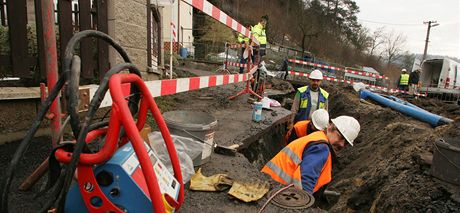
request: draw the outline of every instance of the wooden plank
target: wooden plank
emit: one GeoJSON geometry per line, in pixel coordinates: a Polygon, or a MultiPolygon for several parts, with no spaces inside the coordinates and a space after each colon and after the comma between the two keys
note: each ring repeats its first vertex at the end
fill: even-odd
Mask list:
{"type": "Polygon", "coordinates": [[[1,24],[2,26],[6,26],[7,25],[6,20],[6,5],[5,0],[0,0],[0,14],[1,24]]]}
{"type": "MultiPolygon", "coordinates": [[[[98,46],[98,63],[99,79],[102,79],[109,68],[109,61],[108,46],[107,42],[103,41],[104,40],[99,39],[97,44],[98,46]]],[[[108,9],[107,4],[107,0],[101,0],[97,1],[97,30],[105,33],[108,34],[108,18],[107,11],[108,9]]]]}
{"type": "Polygon", "coordinates": [[[9,55],[0,55],[0,66],[11,66],[11,60],[9,55]]]}
{"type": "Polygon", "coordinates": [[[74,23],[75,21],[74,28],[75,31],[79,31],[79,18],[78,5],[74,5],[74,7],[72,11],[73,17],[74,23]]]}
{"type": "MultiPolygon", "coordinates": [[[[95,46],[91,39],[86,38],[82,40],[80,48],[81,64],[81,74],[82,78],[87,79],[92,79],[94,75],[93,76],[94,71],[95,65],[94,65],[93,50],[95,46]]],[[[88,30],[91,29],[91,0],[79,0],[79,9],[80,27],[80,31],[88,30]]]]}
{"type": "Polygon", "coordinates": [[[35,0],[35,11],[36,23],[35,21],[36,27],[37,39],[38,49],[38,53],[39,61],[38,59],[39,69],[39,75],[34,75],[44,77],[46,74],[45,63],[46,65],[45,56],[45,51],[44,44],[42,15],[41,4],[41,0],[35,0]]]}
{"type": "Polygon", "coordinates": [[[58,2],[58,22],[59,28],[60,56],[60,60],[62,61],[64,57],[64,55],[65,49],[69,41],[73,34],[72,15],[73,15],[72,10],[72,4],[70,0],[69,1],[65,0],[61,0],[59,1],[58,2]]]}
{"type": "Polygon", "coordinates": [[[9,30],[10,40],[10,45],[12,66],[15,77],[28,78],[32,78],[32,75],[30,73],[28,64],[23,62],[23,58],[27,58],[28,54],[27,26],[27,15],[26,0],[7,0],[7,13],[9,30]]]}

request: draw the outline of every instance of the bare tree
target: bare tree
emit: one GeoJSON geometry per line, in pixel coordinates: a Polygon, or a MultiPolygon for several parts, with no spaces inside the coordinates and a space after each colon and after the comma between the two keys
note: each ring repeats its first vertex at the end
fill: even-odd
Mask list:
{"type": "Polygon", "coordinates": [[[383,39],[384,31],[384,27],[379,27],[381,28],[377,28],[370,36],[370,42],[369,55],[372,56],[374,55],[377,48],[385,42],[384,37],[383,39]]]}
{"type": "Polygon", "coordinates": [[[406,37],[402,34],[393,32],[391,32],[385,36],[385,45],[384,50],[387,61],[387,66],[388,66],[396,60],[400,56],[406,41],[406,37]]]}

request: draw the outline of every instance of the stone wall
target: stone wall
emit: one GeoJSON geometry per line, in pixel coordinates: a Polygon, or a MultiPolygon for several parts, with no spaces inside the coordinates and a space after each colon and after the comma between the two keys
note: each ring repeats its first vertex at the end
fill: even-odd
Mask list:
{"type": "MultiPolygon", "coordinates": [[[[142,73],[144,80],[153,80],[158,79],[158,75],[153,73],[148,73],[149,67],[148,69],[147,38],[147,0],[113,0],[108,6],[108,15],[109,33],[127,52],[134,64],[138,66],[142,73]]],[[[109,51],[109,57],[111,65],[123,62],[122,58],[113,49],[109,51]]]]}

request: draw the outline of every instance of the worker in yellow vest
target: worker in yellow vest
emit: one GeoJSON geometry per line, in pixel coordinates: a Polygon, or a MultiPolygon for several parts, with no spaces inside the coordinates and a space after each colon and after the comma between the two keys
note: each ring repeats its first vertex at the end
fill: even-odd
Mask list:
{"type": "Polygon", "coordinates": [[[300,121],[306,120],[310,120],[312,114],[315,110],[319,109],[323,109],[328,110],[328,101],[329,93],[320,87],[321,83],[323,79],[323,73],[319,70],[315,70],[310,73],[309,77],[310,81],[310,85],[298,88],[296,93],[294,99],[291,109],[293,116],[288,126],[291,126],[296,123],[300,121]]]}
{"type": "Polygon", "coordinates": [[[251,33],[254,38],[259,42],[259,46],[257,46],[253,49],[255,49],[254,54],[252,58],[252,60],[254,64],[258,64],[261,60],[256,61],[256,57],[259,53],[260,58],[266,54],[266,50],[267,40],[265,29],[268,22],[268,15],[263,15],[257,25],[251,27],[251,33]]]}
{"type": "Polygon", "coordinates": [[[326,130],[321,131],[317,131],[293,141],[284,148],[263,167],[261,171],[269,175],[274,180],[282,184],[291,184],[308,192],[316,197],[321,195],[324,191],[327,185],[332,179],[333,159],[335,159],[335,152],[343,149],[349,144],[352,146],[360,131],[360,124],[355,118],[348,116],[340,116],[331,120],[326,130]]]}
{"type": "Polygon", "coordinates": [[[411,75],[408,74],[406,69],[402,69],[402,74],[401,74],[398,82],[399,88],[399,89],[404,91],[408,91],[409,80],[409,76],[411,75]]]}
{"type": "Polygon", "coordinates": [[[328,127],[327,126],[329,123],[329,113],[324,109],[318,109],[318,110],[313,111],[311,120],[306,120],[297,122],[288,132],[285,137],[286,144],[288,144],[293,141],[301,137],[305,136],[314,132],[323,130],[328,127]]]}

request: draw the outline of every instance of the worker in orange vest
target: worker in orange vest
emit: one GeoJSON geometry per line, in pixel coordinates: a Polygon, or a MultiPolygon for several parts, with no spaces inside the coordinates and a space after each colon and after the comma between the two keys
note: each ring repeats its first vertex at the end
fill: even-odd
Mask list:
{"type": "Polygon", "coordinates": [[[301,188],[316,196],[322,194],[327,185],[332,179],[333,158],[335,158],[335,152],[343,149],[349,144],[352,146],[360,131],[360,124],[355,118],[348,116],[340,116],[331,120],[326,130],[321,131],[317,131],[294,141],[281,150],[278,154],[265,165],[261,171],[271,176],[272,179],[282,184],[294,184],[296,187],[301,188]]]}
{"type": "Polygon", "coordinates": [[[312,133],[316,131],[324,130],[327,126],[329,123],[329,113],[324,109],[318,109],[313,112],[311,117],[312,117],[311,121],[309,120],[300,121],[295,124],[287,133],[285,137],[286,144],[288,144],[293,141],[299,138],[307,135],[312,133]]]}

